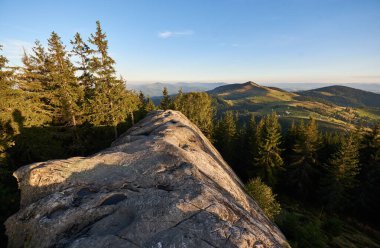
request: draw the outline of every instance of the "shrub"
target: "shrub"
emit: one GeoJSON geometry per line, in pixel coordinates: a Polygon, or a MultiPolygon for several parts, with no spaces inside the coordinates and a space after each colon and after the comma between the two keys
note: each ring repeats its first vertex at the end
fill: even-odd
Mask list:
{"type": "Polygon", "coordinates": [[[248,193],[258,204],[265,213],[269,219],[274,220],[275,217],[279,214],[281,210],[281,206],[280,205],[275,198],[276,196],[277,195],[273,194],[272,189],[268,186],[262,182],[260,178],[254,178],[256,179],[252,179],[246,184],[246,189],[248,193]]]}

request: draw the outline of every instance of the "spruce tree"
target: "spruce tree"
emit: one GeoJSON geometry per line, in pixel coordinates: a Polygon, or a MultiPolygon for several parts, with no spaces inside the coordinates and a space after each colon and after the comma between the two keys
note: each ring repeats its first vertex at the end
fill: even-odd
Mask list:
{"type": "Polygon", "coordinates": [[[89,62],[89,70],[94,76],[95,87],[93,96],[90,102],[90,122],[96,125],[106,125],[113,126],[114,130],[115,138],[118,136],[117,127],[118,124],[127,118],[127,114],[131,113],[131,109],[137,106],[129,106],[130,101],[125,85],[125,81],[122,79],[118,79],[115,74],[115,61],[109,56],[108,49],[108,43],[106,34],[103,31],[99,21],[96,22],[97,28],[95,34],[91,34],[89,42],[97,48],[91,52],[92,56],[89,62]]]}
{"type": "Polygon", "coordinates": [[[246,123],[243,123],[243,125],[237,129],[234,148],[233,156],[233,160],[231,164],[230,165],[234,170],[237,175],[244,181],[247,181],[252,176],[250,163],[249,148],[249,138],[247,134],[248,130],[247,125],[246,123]]]}
{"type": "Polygon", "coordinates": [[[329,210],[342,210],[346,209],[350,206],[352,206],[351,201],[352,200],[351,195],[353,189],[357,184],[357,176],[359,172],[359,164],[358,143],[356,137],[350,132],[343,140],[337,152],[332,157],[326,165],[326,173],[321,183],[321,196],[329,210]]]}
{"type": "MultiPolygon", "coordinates": [[[[18,133],[17,123],[15,123],[14,116],[15,112],[19,112],[19,104],[23,103],[19,93],[17,82],[15,75],[15,68],[9,67],[7,58],[1,54],[2,47],[0,44],[0,204],[0,222],[3,223],[10,215],[14,213],[15,207],[18,206],[19,198],[19,194],[15,180],[12,174],[16,168],[13,165],[13,157],[10,153],[10,150],[15,146],[15,137],[18,133]]],[[[0,243],[3,244],[6,240],[3,234],[0,234],[0,243]]],[[[0,232],[5,230],[0,226],[0,232]]]]}
{"type": "Polygon", "coordinates": [[[259,178],[254,178],[256,179],[251,179],[247,184],[245,188],[246,188],[247,192],[257,203],[264,212],[269,219],[274,220],[276,216],[280,214],[281,209],[280,205],[276,199],[276,195],[272,192],[272,189],[262,182],[263,181],[259,178]]]}
{"type": "Polygon", "coordinates": [[[180,88],[173,102],[173,108],[176,110],[182,111],[180,110],[185,108],[186,107],[182,104],[184,104],[183,98],[184,94],[183,93],[182,88],[180,88]]]}
{"type": "Polygon", "coordinates": [[[257,155],[255,159],[256,164],[256,168],[258,175],[262,178],[264,182],[273,187],[277,181],[277,176],[280,169],[281,171],[283,164],[283,160],[281,156],[281,151],[280,147],[281,143],[281,134],[280,127],[276,113],[272,113],[271,115],[268,115],[261,120],[258,126],[258,144],[257,155]]]}
{"type": "Polygon", "coordinates": [[[138,96],[139,100],[138,113],[137,119],[140,120],[146,116],[146,114],[154,110],[156,110],[156,107],[150,97],[145,97],[145,96],[141,90],[138,96]]]}
{"type": "MultiPolygon", "coordinates": [[[[8,60],[6,57],[0,54],[0,99],[1,97],[0,106],[0,164],[4,166],[7,155],[6,151],[12,146],[14,141],[13,137],[17,127],[12,125],[12,113],[17,105],[17,100],[19,99],[18,94],[14,87],[15,86],[14,75],[14,69],[7,67],[8,60]]],[[[0,52],[2,51],[2,47],[0,44],[0,52]]]]}
{"type": "MultiPolygon", "coordinates": [[[[16,89],[17,83],[16,85],[15,77],[14,73],[15,73],[14,69],[7,65],[8,59],[4,56],[0,54],[0,94],[1,98],[0,105],[0,116],[2,120],[6,119],[10,119],[13,110],[17,103],[17,100],[18,92],[16,89]]],[[[2,51],[2,47],[0,44],[0,52],[2,51]]]]}
{"type": "Polygon", "coordinates": [[[290,164],[287,168],[286,177],[286,183],[290,186],[289,190],[295,195],[304,199],[313,194],[311,194],[316,184],[318,170],[317,151],[319,139],[317,127],[315,119],[311,118],[306,126],[302,121],[296,130],[290,130],[290,132],[295,132],[294,139],[295,137],[295,144],[293,145],[290,157],[290,164]]]}
{"type": "Polygon", "coordinates": [[[50,70],[52,83],[51,83],[53,94],[52,102],[57,110],[57,114],[62,118],[62,124],[69,124],[73,126],[77,126],[77,119],[81,112],[81,106],[83,98],[83,88],[78,83],[75,74],[75,69],[69,58],[68,54],[59,36],[53,31],[48,41],[48,46],[50,61],[50,70]]]}
{"type": "Polygon", "coordinates": [[[356,211],[360,217],[380,227],[380,218],[377,212],[380,207],[379,199],[378,198],[380,194],[380,122],[373,126],[370,130],[365,130],[361,141],[360,154],[361,168],[359,176],[360,183],[356,198],[356,211]]]}
{"type": "Polygon", "coordinates": [[[77,63],[76,70],[80,73],[78,77],[78,83],[84,87],[84,97],[86,101],[92,98],[94,94],[94,90],[95,86],[93,76],[90,72],[89,66],[91,50],[85,41],[84,41],[79,33],[75,33],[74,40],[71,41],[72,46],[72,52],[77,59],[77,63]]]}
{"type": "Polygon", "coordinates": [[[285,133],[284,140],[283,149],[285,150],[283,151],[284,157],[283,155],[284,163],[287,164],[287,165],[291,163],[291,156],[294,153],[293,148],[298,138],[298,124],[297,126],[294,120],[293,120],[291,125],[285,133]]]}
{"type": "Polygon", "coordinates": [[[149,113],[151,111],[156,110],[156,107],[152,99],[150,98],[152,97],[148,97],[145,102],[145,106],[144,108],[147,113],[149,113]]]}
{"type": "Polygon", "coordinates": [[[257,126],[254,115],[250,113],[248,122],[243,124],[237,131],[236,136],[234,158],[234,164],[231,165],[242,180],[247,180],[250,178],[254,177],[255,158],[257,154],[257,126]]]}
{"type": "Polygon", "coordinates": [[[164,86],[163,91],[163,98],[161,100],[160,104],[160,108],[163,110],[167,110],[171,108],[172,108],[172,100],[171,100],[166,86],[165,88],[164,86]]]}
{"type": "Polygon", "coordinates": [[[20,69],[20,73],[17,74],[19,84],[18,86],[22,93],[24,102],[27,107],[22,109],[22,113],[25,118],[25,126],[36,126],[44,124],[50,124],[53,119],[55,110],[52,101],[53,96],[51,83],[50,60],[49,56],[40,42],[36,41],[34,46],[30,55],[25,52],[22,59],[23,65],[20,69]]]}
{"type": "Polygon", "coordinates": [[[258,129],[254,114],[251,114],[250,117],[248,124],[246,133],[247,145],[247,158],[251,168],[255,167],[255,159],[257,155],[258,149],[258,129]]]}
{"type": "MultiPolygon", "coordinates": [[[[129,91],[125,89],[124,99],[120,99],[122,100],[120,101],[124,106],[125,107],[121,106],[126,110],[126,112],[130,118],[132,126],[133,125],[135,124],[135,112],[138,111],[139,106],[140,102],[139,96],[134,92],[133,91],[129,91]]],[[[124,82],[126,82],[121,76],[120,80],[124,82]]]]}
{"type": "Polygon", "coordinates": [[[235,147],[236,133],[237,133],[236,122],[234,117],[234,113],[231,111],[226,111],[223,116],[217,123],[214,134],[215,145],[225,159],[229,163],[233,162],[235,147]]]}

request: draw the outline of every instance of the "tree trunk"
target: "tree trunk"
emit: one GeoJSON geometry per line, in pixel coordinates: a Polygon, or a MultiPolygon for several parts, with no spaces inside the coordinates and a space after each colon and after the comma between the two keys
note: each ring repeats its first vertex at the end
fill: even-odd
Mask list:
{"type": "Polygon", "coordinates": [[[75,128],[77,124],[76,123],[76,119],[74,114],[72,114],[72,123],[75,128]]]}
{"type": "Polygon", "coordinates": [[[131,120],[133,126],[135,123],[133,111],[130,112],[131,116],[131,120]]]}

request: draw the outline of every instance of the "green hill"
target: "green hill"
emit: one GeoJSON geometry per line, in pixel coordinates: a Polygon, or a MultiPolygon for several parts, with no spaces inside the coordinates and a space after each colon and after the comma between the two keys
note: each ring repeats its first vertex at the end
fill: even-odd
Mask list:
{"type": "Polygon", "coordinates": [[[253,82],[249,81],[249,82],[242,84],[233,84],[221,86],[207,92],[214,96],[221,97],[226,100],[249,100],[253,102],[262,102],[285,101],[289,101],[293,99],[297,95],[277,88],[271,87],[267,87],[259,85],[253,82]]]}
{"type": "Polygon", "coordinates": [[[253,112],[256,116],[262,116],[275,111],[286,128],[293,121],[298,121],[312,117],[317,120],[322,128],[334,128],[343,129],[359,125],[367,125],[377,120],[380,120],[380,107],[376,107],[376,102],[379,95],[374,93],[358,90],[343,86],[326,87],[312,91],[317,92],[325,92],[318,94],[317,93],[309,94],[302,92],[302,94],[289,92],[278,88],[261,86],[251,81],[243,84],[234,84],[221,86],[207,92],[216,99],[217,106],[217,110],[219,114],[230,109],[237,112],[243,117],[253,112]],[[325,96],[334,95],[339,95],[338,99],[332,100],[325,99],[319,95],[325,96]],[[330,91],[324,91],[327,87],[330,91]],[[342,87],[343,91],[338,90],[342,87]],[[358,105],[354,105],[355,101],[358,105]],[[368,99],[363,99],[369,96],[368,99]],[[339,99],[346,99],[344,101],[339,99]]]}
{"type": "Polygon", "coordinates": [[[296,92],[301,96],[314,98],[315,100],[328,102],[339,106],[360,108],[365,107],[376,108],[380,108],[380,94],[375,93],[361,90],[345,86],[341,86],[335,85],[337,86],[330,86],[311,90],[296,92]]]}

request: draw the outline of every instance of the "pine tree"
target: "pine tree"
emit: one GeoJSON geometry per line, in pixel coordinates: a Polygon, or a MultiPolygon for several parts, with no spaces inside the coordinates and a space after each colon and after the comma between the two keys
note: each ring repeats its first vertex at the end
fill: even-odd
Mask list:
{"type": "Polygon", "coordinates": [[[292,193],[303,199],[310,196],[316,184],[318,170],[317,151],[319,139],[317,127],[315,120],[311,118],[306,126],[305,126],[303,122],[298,126],[296,130],[289,130],[296,133],[291,135],[295,137],[295,143],[292,148],[292,152],[290,156],[290,164],[287,168],[286,177],[286,181],[289,186],[292,193]]]}
{"type": "Polygon", "coordinates": [[[234,171],[243,181],[247,181],[252,176],[250,163],[249,148],[250,148],[248,144],[249,142],[249,138],[247,134],[248,130],[246,123],[242,123],[244,124],[239,128],[237,128],[233,156],[233,165],[231,162],[230,166],[232,167],[234,171]]]}
{"type": "Polygon", "coordinates": [[[234,168],[235,171],[243,181],[253,177],[254,175],[255,158],[257,154],[257,126],[255,118],[253,114],[250,113],[248,123],[243,123],[243,125],[238,129],[236,134],[234,158],[233,159],[234,164],[231,164],[234,168]]]}
{"type": "Polygon", "coordinates": [[[226,111],[223,116],[217,123],[214,134],[215,145],[225,159],[229,163],[233,162],[235,147],[236,134],[237,132],[236,123],[233,112],[231,111],[226,111]]]}
{"type": "MultiPolygon", "coordinates": [[[[13,137],[15,132],[17,132],[17,127],[12,125],[12,113],[17,105],[18,94],[14,87],[15,86],[14,75],[14,69],[7,67],[8,60],[6,57],[0,54],[0,99],[1,97],[0,106],[0,164],[4,166],[7,155],[6,151],[12,146],[14,142],[13,137]]],[[[0,51],[2,51],[2,47],[0,44],[0,51]]]]}
{"type": "Polygon", "coordinates": [[[357,184],[357,176],[359,172],[359,161],[358,146],[356,138],[351,132],[343,140],[337,152],[331,158],[326,166],[326,172],[325,176],[322,180],[321,195],[324,200],[326,205],[329,210],[343,210],[349,206],[351,202],[351,194],[353,189],[357,184]]]}
{"type": "Polygon", "coordinates": [[[281,134],[280,127],[276,113],[272,113],[271,115],[268,115],[261,120],[258,126],[258,150],[257,155],[255,159],[256,165],[256,169],[258,174],[268,185],[273,186],[276,184],[277,180],[278,171],[282,169],[283,164],[283,160],[281,156],[281,151],[280,147],[281,141],[281,134]]]}
{"type": "Polygon", "coordinates": [[[298,130],[298,124],[297,126],[294,120],[293,120],[291,125],[285,133],[283,148],[284,149],[283,151],[284,157],[283,155],[284,163],[286,164],[290,164],[291,162],[291,155],[293,155],[293,148],[295,144],[297,139],[299,138],[298,135],[299,135],[298,130]]]}
{"type": "Polygon", "coordinates": [[[48,41],[48,46],[50,61],[50,70],[52,82],[52,86],[53,96],[52,101],[58,111],[58,114],[62,119],[63,124],[69,124],[73,126],[77,126],[77,119],[81,112],[81,107],[83,96],[83,88],[79,85],[75,76],[75,69],[69,58],[67,51],[65,51],[65,46],[61,43],[61,38],[53,31],[48,41]]]}
{"type": "Polygon", "coordinates": [[[246,133],[247,139],[247,158],[252,169],[255,165],[255,157],[257,156],[258,150],[258,129],[254,114],[251,114],[250,117],[248,124],[246,133]]]}
{"type": "Polygon", "coordinates": [[[141,90],[138,96],[139,100],[138,112],[138,116],[137,119],[139,120],[145,117],[147,113],[156,109],[156,107],[150,97],[145,97],[145,96],[141,90]]]}
{"type": "Polygon", "coordinates": [[[172,108],[172,100],[171,100],[169,95],[168,92],[167,87],[164,87],[163,90],[163,98],[161,100],[160,104],[160,108],[163,110],[167,110],[171,108],[172,108]]]}
{"type": "MultiPolygon", "coordinates": [[[[15,68],[9,67],[7,58],[0,53],[0,204],[0,222],[3,223],[13,212],[19,201],[17,186],[13,177],[12,174],[15,169],[12,162],[13,158],[9,151],[15,146],[15,137],[18,133],[17,123],[15,123],[14,116],[15,112],[18,112],[19,104],[24,103],[20,97],[20,92],[18,89],[17,81],[15,75],[15,68]]],[[[6,240],[2,238],[5,235],[0,235],[0,243],[6,240]]],[[[0,44],[0,52],[2,51],[2,47],[0,44]]],[[[0,229],[2,232],[4,230],[1,226],[0,229]]]]}
{"type": "Polygon", "coordinates": [[[334,154],[339,150],[340,146],[343,141],[344,137],[345,136],[338,132],[337,133],[327,132],[320,134],[320,143],[319,141],[320,146],[317,152],[317,156],[320,164],[327,164],[329,160],[332,156],[334,154]]]}
{"type": "Polygon", "coordinates": [[[25,126],[38,126],[44,124],[51,124],[54,114],[54,108],[51,103],[53,96],[51,88],[51,84],[50,61],[49,56],[40,42],[36,41],[32,50],[32,54],[28,55],[25,51],[22,59],[23,65],[20,69],[20,73],[17,75],[19,84],[19,88],[22,92],[23,97],[23,101],[27,107],[22,108],[22,113],[25,118],[25,126]]]}
{"type": "MultiPolygon", "coordinates": [[[[125,89],[124,99],[120,99],[122,100],[120,102],[124,104],[124,108],[128,114],[129,118],[130,116],[131,124],[134,125],[135,123],[135,112],[138,110],[140,102],[139,96],[134,92],[133,91],[129,91],[125,89]]],[[[123,78],[120,78],[120,80],[125,82],[123,78]]]]}
{"type": "Polygon", "coordinates": [[[379,199],[378,198],[380,194],[380,122],[373,126],[371,130],[365,131],[361,140],[360,155],[361,168],[359,176],[360,183],[356,198],[357,203],[356,210],[360,217],[364,218],[378,226],[380,225],[380,219],[377,214],[377,211],[380,207],[379,199]]]}
{"type": "Polygon", "coordinates": [[[150,97],[148,97],[145,102],[145,106],[144,108],[147,113],[149,113],[151,111],[156,110],[156,107],[153,101],[150,97]]]}
{"type": "Polygon", "coordinates": [[[180,110],[185,108],[186,107],[182,104],[184,104],[183,98],[184,94],[183,93],[182,88],[180,88],[173,102],[173,108],[176,110],[182,111],[180,110]]]}
{"type": "Polygon", "coordinates": [[[247,183],[246,188],[248,193],[257,203],[264,212],[269,219],[274,220],[275,217],[279,214],[281,210],[281,206],[280,205],[277,201],[276,199],[276,195],[273,193],[271,188],[265,184],[264,184],[260,178],[254,178],[256,179],[252,179],[247,183]]]}
{"type": "MultiPolygon", "coordinates": [[[[1,98],[0,105],[0,111],[1,109],[0,115],[1,119],[9,119],[14,108],[17,100],[13,98],[17,97],[18,93],[16,89],[15,72],[13,68],[8,67],[7,62],[8,64],[8,59],[4,56],[0,54],[0,94],[1,98]]],[[[2,47],[0,44],[0,51],[2,51],[2,47]]]]}
{"type": "Polygon", "coordinates": [[[113,126],[114,130],[115,138],[118,136],[117,127],[118,123],[119,123],[127,118],[127,114],[131,112],[137,106],[129,106],[130,100],[125,85],[125,81],[122,79],[118,79],[115,75],[115,61],[108,55],[108,43],[106,34],[103,32],[99,21],[96,22],[97,28],[96,33],[91,35],[89,42],[95,46],[97,49],[92,51],[92,56],[89,62],[89,70],[94,76],[95,88],[93,97],[90,101],[91,108],[90,121],[96,125],[106,125],[113,126]]]}
{"type": "Polygon", "coordinates": [[[77,58],[77,65],[76,70],[81,73],[78,77],[78,83],[84,87],[84,98],[87,100],[92,98],[94,94],[94,90],[95,86],[93,76],[90,72],[89,65],[90,60],[89,55],[91,54],[91,50],[89,46],[83,40],[80,34],[76,33],[74,37],[74,40],[71,41],[72,47],[73,45],[72,52],[77,58]]]}

